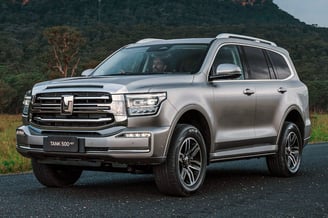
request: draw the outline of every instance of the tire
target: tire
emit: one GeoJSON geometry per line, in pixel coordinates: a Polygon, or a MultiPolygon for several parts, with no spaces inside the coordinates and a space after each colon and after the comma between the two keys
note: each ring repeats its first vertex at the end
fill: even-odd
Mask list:
{"type": "Polygon", "coordinates": [[[55,166],[44,164],[39,163],[37,159],[32,159],[32,166],[34,174],[38,181],[45,186],[50,187],[65,187],[73,185],[80,177],[82,173],[82,170],[78,169],[73,169],[66,166],[58,167],[60,166],[55,166]]]}
{"type": "Polygon", "coordinates": [[[159,191],[165,194],[177,196],[188,196],[198,190],[201,186],[205,178],[206,173],[207,157],[205,143],[202,135],[198,129],[190,125],[179,124],[174,131],[166,161],[162,164],[154,167],[155,181],[159,191]]]}
{"type": "Polygon", "coordinates": [[[293,123],[289,122],[285,122],[282,129],[281,135],[278,142],[278,150],[277,154],[267,157],[267,163],[270,173],[275,176],[285,177],[289,177],[297,174],[300,168],[302,154],[303,144],[301,134],[297,126],[293,123]]]}

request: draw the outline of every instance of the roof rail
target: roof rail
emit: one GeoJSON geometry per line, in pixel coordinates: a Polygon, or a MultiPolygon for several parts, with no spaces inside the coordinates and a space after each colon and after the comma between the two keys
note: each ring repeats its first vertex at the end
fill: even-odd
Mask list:
{"type": "Polygon", "coordinates": [[[247,36],[235,34],[225,33],[223,33],[216,36],[217,39],[227,38],[231,38],[242,39],[246,40],[253,41],[260,43],[269,44],[267,45],[277,46],[277,44],[271,41],[266,40],[258,38],[247,36]]]}
{"type": "Polygon", "coordinates": [[[146,39],[142,39],[136,42],[137,43],[146,43],[154,41],[162,40],[164,39],[152,38],[144,38],[146,39]]]}

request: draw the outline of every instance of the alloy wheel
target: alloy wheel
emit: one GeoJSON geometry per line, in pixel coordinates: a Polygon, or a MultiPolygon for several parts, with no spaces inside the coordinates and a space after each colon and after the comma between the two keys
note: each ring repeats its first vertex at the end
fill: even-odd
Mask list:
{"type": "Polygon", "coordinates": [[[179,163],[179,171],[180,179],[182,183],[185,187],[191,187],[196,184],[201,174],[201,172],[204,162],[203,164],[201,149],[199,144],[196,139],[190,137],[185,139],[182,143],[181,148],[180,146],[178,165],[179,163]]]}
{"type": "Polygon", "coordinates": [[[287,164],[288,169],[293,173],[297,171],[299,167],[301,158],[300,151],[300,143],[298,138],[295,132],[290,132],[287,137],[285,151],[286,158],[287,164]]]}

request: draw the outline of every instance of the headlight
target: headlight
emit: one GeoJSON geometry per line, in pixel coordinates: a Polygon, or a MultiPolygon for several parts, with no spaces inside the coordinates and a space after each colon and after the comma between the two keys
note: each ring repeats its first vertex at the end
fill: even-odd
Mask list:
{"type": "Polygon", "coordinates": [[[126,96],[128,115],[130,116],[134,116],[151,115],[156,114],[158,111],[162,102],[166,99],[166,93],[151,93],[147,94],[127,94],[126,96]]]}
{"type": "Polygon", "coordinates": [[[121,122],[126,120],[127,119],[125,103],[125,100],[123,95],[112,95],[111,112],[115,117],[116,122],[121,122]]]}
{"type": "Polygon", "coordinates": [[[27,91],[24,97],[23,104],[23,115],[27,116],[29,112],[29,108],[31,101],[31,90],[27,91]]]}

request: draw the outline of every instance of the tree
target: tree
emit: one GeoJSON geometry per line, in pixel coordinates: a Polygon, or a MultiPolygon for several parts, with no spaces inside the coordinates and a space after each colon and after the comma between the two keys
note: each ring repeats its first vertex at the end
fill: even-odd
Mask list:
{"type": "Polygon", "coordinates": [[[6,83],[4,81],[0,80],[0,113],[6,112],[11,103],[13,103],[13,99],[17,96],[17,94],[16,90],[6,83]]]}
{"type": "Polygon", "coordinates": [[[66,26],[56,26],[50,27],[45,29],[43,33],[51,47],[52,60],[50,60],[49,65],[53,69],[63,77],[71,77],[75,75],[75,72],[78,66],[80,61],[79,52],[81,47],[85,44],[85,40],[82,36],[79,31],[72,27],[66,26]]]}

